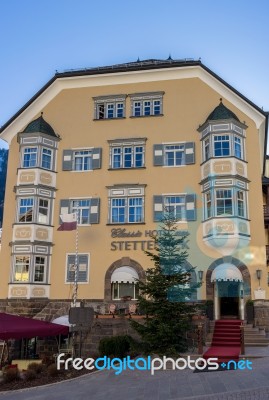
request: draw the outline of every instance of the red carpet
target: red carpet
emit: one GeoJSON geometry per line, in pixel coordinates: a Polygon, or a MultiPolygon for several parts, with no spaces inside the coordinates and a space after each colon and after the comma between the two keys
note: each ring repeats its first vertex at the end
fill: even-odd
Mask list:
{"type": "Polygon", "coordinates": [[[218,357],[219,362],[230,360],[238,361],[241,349],[240,336],[240,326],[243,322],[240,320],[216,320],[215,323],[211,346],[203,355],[204,358],[207,359],[211,357],[218,357]]]}

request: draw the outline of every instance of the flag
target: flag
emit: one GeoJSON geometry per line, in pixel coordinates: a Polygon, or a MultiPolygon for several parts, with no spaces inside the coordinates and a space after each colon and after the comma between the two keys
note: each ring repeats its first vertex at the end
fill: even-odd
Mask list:
{"type": "Polygon", "coordinates": [[[73,213],[69,214],[64,214],[60,215],[62,222],[60,226],[57,230],[60,231],[69,231],[76,230],[77,226],[77,222],[76,213],[73,213]]]}

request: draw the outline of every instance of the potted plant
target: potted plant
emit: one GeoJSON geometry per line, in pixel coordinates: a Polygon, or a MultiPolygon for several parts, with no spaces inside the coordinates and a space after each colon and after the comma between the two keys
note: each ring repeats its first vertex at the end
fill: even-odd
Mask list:
{"type": "Polygon", "coordinates": [[[253,300],[249,299],[248,301],[247,299],[246,306],[246,310],[247,322],[249,323],[253,323],[254,321],[254,304],[253,300]]]}

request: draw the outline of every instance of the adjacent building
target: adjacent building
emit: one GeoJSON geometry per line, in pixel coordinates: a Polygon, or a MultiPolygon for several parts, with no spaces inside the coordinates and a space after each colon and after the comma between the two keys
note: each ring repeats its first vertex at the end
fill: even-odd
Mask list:
{"type": "Polygon", "coordinates": [[[198,60],[149,60],[111,66],[58,73],[12,118],[1,129],[1,137],[10,145],[0,263],[0,304],[33,304],[40,301],[45,305],[71,301],[74,278],[76,231],[66,232],[58,231],[61,214],[78,212],[78,299],[83,299],[99,308],[128,299],[134,301],[137,297],[136,278],[143,279],[145,269],[153,265],[143,251],[153,249],[152,232],[158,233],[163,212],[168,207],[178,219],[178,229],[181,235],[189,233],[187,246],[189,257],[184,268],[196,267],[191,280],[203,282],[191,300],[196,301],[213,300],[215,319],[230,315],[245,319],[245,306],[248,299],[267,298],[267,269],[263,207],[262,178],[264,174],[267,133],[267,114],[214,73],[198,60]]]}

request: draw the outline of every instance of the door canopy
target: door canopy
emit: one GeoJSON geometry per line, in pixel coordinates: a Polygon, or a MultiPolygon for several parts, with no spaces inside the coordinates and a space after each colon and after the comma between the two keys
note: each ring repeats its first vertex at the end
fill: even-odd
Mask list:
{"type": "Polygon", "coordinates": [[[139,278],[139,277],[136,271],[132,268],[128,266],[124,266],[116,269],[113,273],[111,277],[111,283],[119,282],[126,283],[136,283],[139,278]]]}
{"type": "Polygon", "coordinates": [[[238,268],[231,264],[225,263],[216,267],[213,271],[211,277],[211,282],[228,281],[243,282],[242,274],[238,268]]]}

